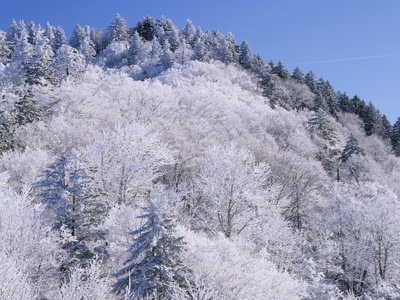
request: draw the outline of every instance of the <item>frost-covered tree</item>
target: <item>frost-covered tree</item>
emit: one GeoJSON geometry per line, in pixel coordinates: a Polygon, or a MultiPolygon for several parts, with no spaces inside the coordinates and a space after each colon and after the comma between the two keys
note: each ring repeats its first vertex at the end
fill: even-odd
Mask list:
{"type": "Polygon", "coordinates": [[[363,155],[366,153],[365,152],[359,145],[359,143],[357,139],[351,134],[348,138],[348,139],[339,159],[341,162],[345,162],[354,154],[359,154],[363,155]]]}
{"type": "Polygon", "coordinates": [[[36,41],[35,47],[29,60],[25,63],[26,79],[27,84],[32,85],[38,84],[42,85],[51,84],[55,84],[56,82],[54,75],[53,60],[54,53],[53,52],[49,40],[44,36],[42,32],[39,32],[36,41]]]}
{"type": "Polygon", "coordinates": [[[282,62],[283,61],[278,61],[277,65],[273,67],[272,71],[273,71],[274,75],[275,74],[279,77],[283,79],[287,79],[291,76],[290,75],[286,68],[282,62]]]}
{"type": "Polygon", "coordinates": [[[155,22],[153,18],[149,16],[142,21],[138,22],[136,26],[135,25],[135,29],[144,40],[148,41],[152,41],[155,34],[155,22]]]}
{"type": "Polygon", "coordinates": [[[165,69],[169,69],[173,64],[173,55],[171,49],[170,51],[170,46],[168,40],[164,41],[163,50],[160,60],[161,60],[161,63],[164,68],[165,69]]]}
{"type": "Polygon", "coordinates": [[[305,81],[305,77],[304,79],[305,75],[304,74],[299,67],[296,67],[293,71],[291,77],[293,79],[299,83],[304,83],[305,81]]]}
{"type": "Polygon", "coordinates": [[[398,117],[393,125],[392,129],[391,138],[392,143],[393,151],[396,156],[400,156],[400,117],[398,117]]]}
{"type": "Polygon", "coordinates": [[[189,20],[187,20],[184,27],[181,31],[181,36],[193,49],[195,40],[196,29],[192,22],[189,20]]]}
{"type": "Polygon", "coordinates": [[[243,41],[239,47],[239,63],[246,69],[251,69],[253,66],[253,56],[251,52],[250,48],[247,42],[248,41],[243,41]]]}
{"type": "Polygon", "coordinates": [[[59,26],[58,26],[54,33],[54,38],[52,44],[52,48],[54,53],[56,53],[58,49],[65,45],[66,45],[66,36],[64,30],[59,26]]]}
{"type": "Polygon", "coordinates": [[[120,294],[128,290],[129,299],[139,299],[148,297],[152,299],[173,299],[177,289],[182,288],[186,286],[185,275],[189,272],[182,258],[182,253],[186,247],[182,237],[179,237],[175,231],[175,226],[172,220],[163,214],[161,210],[153,203],[149,203],[151,204],[144,209],[145,213],[139,217],[144,220],[143,226],[131,232],[133,238],[133,242],[129,250],[129,257],[125,263],[125,267],[120,270],[116,275],[119,279],[114,286],[114,291],[120,294]]]}
{"type": "Polygon", "coordinates": [[[269,194],[265,188],[270,172],[269,166],[263,163],[256,163],[254,155],[248,150],[232,144],[225,147],[215,145],[210,147],[205,151],[203,160],[196,183],[201,194],[202,207],[205,219],[204,229],[222,231],[226,237],[238,235],[253,225],[258,213],[262,208],[266,201],[273,198],[274,194],[273,192],[269,194]]]}
{"type": "Polygon", "coordinates": [[[119,14],[116,14],[114,19],[109,27],[108,26],[107,33],[107,38],[108,44],[116,42],[128,41],[129,40],[128,35],[127,23],[126,22],[119,14]]]}
{"type": "Polygon", "coordinates": [[[83,264],[97,253],[104,255],[104,249],[99,241],[104,240],[104,231],[95,228],[101,224],[105,217],[108,207],[100,190],[94,181],[93,169],[84,164],[82,160],[74,154],[67,156],[61,155],[56,162],[48,166],[41,177],[44,178],[33,185],[37,190],[37,199],[45,206],[47,215],[55,230],[59,231],[63,247],[69,254],[71,258],[64,263],[64,268],[67,269],[72,265],[83,264]]]}
{"type": "Polygon", "coordinates": [[[112,203],[122,203],[139,206],[141,205],[142,198],[147,196],[151,188],[156,180],[164,175],[164,168],[173,161],[171,151],[165,144],[161,143],[158,137],[154,134],[150,133],[149,127],[143,126],[135,123],[125,127],[117,126],[111,131],[102,133],[96,136],[92,144],[87,147],[85,155],[92,165],[97,167],[97,177],[99,182],[101,182],[103,189],[110,197],[112,203]]]}
{"type": "Polygon", "coordinates": [[[79,48],[83,42],[83,40],[85,36],[85,30],[78,24],[76,24],[72,32],[71,36],[69,40],[69,45],[74,48],[79,49],[79,48]]]}
{"type": "Polygon", "coordinates": [[[142,39],[137,31],[136,30],[132,36],[130,44],[127,55],[129,64],[134,65],[132,64],[137,64],[145,59],[143,58],[144,50],[144,43],[142,39]]]}
{"type": "Polygon", "coordinates": [[[327,276],[333,276],[343,290],[349,290],[360,294],[366,289],[370,289],[381,284],[388,278],[398,273],[397,265],[400,258],[399,253],[399,235],[397,229],[399,207],[397,196],[385,186],[371,182],[361,182],[357,184],[337,184],[331,189],[332,198],[327,204],[327,231],[331,233],[330,237],[335,242],[336,252],[332,261],[337,266],[331,266],[332,273],[327,276]]]}
{"type": "Polygon", "coordinates": [[[78,78],[82,76],[87,67],[86,59],[78,50],[70,46],[65,44],[58,49],[56,53],[54,66],[55,72],[55,77],[60,83],[69,77],[74,78],[78,78]]]}

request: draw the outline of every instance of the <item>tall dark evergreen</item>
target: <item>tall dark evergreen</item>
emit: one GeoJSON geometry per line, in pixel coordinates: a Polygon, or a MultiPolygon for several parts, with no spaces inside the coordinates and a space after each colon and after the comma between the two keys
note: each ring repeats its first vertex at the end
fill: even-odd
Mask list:
{"type": "Polygon", "coordinates": [[[61,241],[64,249],[69,253],[69,259],[63,264],[66,269],[77,263],[82,264],[96,254],[104,255],[105,251],[101,244],[93,249],[90,245],[105,238],[104,231],[97,228],[105,218],[108,208],[100,190],[97,186],[94,180],[94,170],[89,167],[79,158],[74,154],[70,155],[61,155],[53,164],[49,165],[42,175],[42,180],[38,181],[34,186],[37,190],[37,198],[45,207],[49,219],[53,224],[54,229],[60,232],[61,241]]]}
{"type": "Polygon", "coordinates": [[[172,220],[161,213],[160,209],[155,204],[151,204],[144,209],[146,213],[138,218],[144,219],[143,225],[138,229],[130,233],[133,237],[133,242],[129,250],[130,255],[125,263],[125,267],[119,271],[116,275],[119,279],[114,286],[114,292],[119,294],[125,292],[130,286],[130,299],[142,299],[147,297],[150,299],[174,299],[175,287],[186,287],[185,275],[189,272],[182,259],[182,254],[185,249],[185,244],[182,237],[177,236],[175,230],[175,226],[172,220]]]}
{"type": "Polygon", "coordinates": [[[293,71],[291,77],[293,79],[297,82],[300,83],[305,83],[305,76],[304,74],[299,67],[296,67],[293,71]]]}
{"type": "Polygon", "coordinates": [[[288,71],[282,62],[283,61],[278,61],[277,65],[273,67],[272,71],[273,71],[274,75],[275,74],[279,77],[283,79],[287,79],[291,76],[290,75],[288,71]]]}
{"type": "Polygon", "coordinates": [[[400,118],[399,116],[394,124],[393,124],[391,137],[392,143],[393,151],[396,156],[400,156],[400,118]]]}
{"type": "Polygon", "coordinates": [[[343,150],[339,159],[341,162],[345,162],[353,155],[364,155],[365,153],[363,149],[359,146],[359,143],[357,139],[351,134],[348,138],[346,142],[346,144],[343,150]]]}

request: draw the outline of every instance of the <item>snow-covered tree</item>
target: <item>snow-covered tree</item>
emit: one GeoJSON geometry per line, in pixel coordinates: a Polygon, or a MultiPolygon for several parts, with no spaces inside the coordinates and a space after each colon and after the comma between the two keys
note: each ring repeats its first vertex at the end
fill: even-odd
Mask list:
{"type": "Polygon", "coordinates": [[[252,153],[248,150],[232,144],[225,147],[216,145],[208,148],[204,154],[204,159],[200,167],[198,178],[196,182],[201,194],[205,224],[202,224],[206,229],[214,231],[220,231],[224,233],[226,237],[238,235],[244,231],[249,227],[253,226],[258,214],[263,208],[268,200],[272,200],[274,196],[274,192],[268,193],[266,186],[270,172],[269,166],[263,163],[257,163],[252,153]]]}
{"type": "Polygon", "coordinates": [[[97,253],[104,255],[104,248],[100,242],[104,237],[104,231],[95,228],[101,224],[104,219],[108,208],[101,191],[96,185],[93,174],[94,170],[84,164],[82,160],[73,153],[69,156],[61,155],[54,164],[48,166],[47,170],[43,172],[43,179],[34,185],[37,190],[37,198],[45,207],[48,218],[53,224],[54,229],[60,232],[63,248],[67,250],[71,258],[65,263],[64,268],[68,269],[71,265],[84,264],[97,253]]]}
{"type": "Polygon", "coordinates": [[[129,257],[125,263],[125,267],[120,270],[116,275],[119,279],[114,286],[115,293],[123,293],[128,289],[129,299],[138,299],[148,297],[154,299],[173,299],[177,289],[186,287],[185,275],[189,272],[182,258],[182,253],[186,247],[182,237],[177,236],[175,230],[175,226],[172,220],[162,213],[155,203],[150,203],[150,205],[144,208],[145,214],[138,217],[144,220],[143,226],[131,232],[133,238],[133,242],[129,250],[129,257]]]}
{"type": "Polygon", "coordinates": [[[119,14],[116,14],[114,19],[109,27],[108,26],[107,33],[107,39],[108,43],[112,43],[116,42],[127,41],[129,40],[128,35],[127,23],[126,22],[119,14]]]}

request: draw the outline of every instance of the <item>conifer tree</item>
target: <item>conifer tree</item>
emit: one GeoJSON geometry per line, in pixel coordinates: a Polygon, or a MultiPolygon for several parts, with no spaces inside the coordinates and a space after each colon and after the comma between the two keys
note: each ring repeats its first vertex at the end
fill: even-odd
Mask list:
{"type": "Polygon", "coordinates": [[[243,41],[239,47],[239,63],[246,69],[251,69],[253,66],[253,56],[252,56],[250,48],[247,42],[245,41],[243,41]]]}
{"type": "Polygon", "coordinates": [[[114,19],[110,26],[108,27],[107,32],[107,43],[110,44],[116,42],[127,41],[129,40],[128,35],[127,23],[126,22],[119,14],[116,14],[114,19]]]}
{"type": "Polygon", "coordinates": [[[283,79],[288,79],[290,77],[289,73],[281,61],[279,61],[277,65],[273,68],[273,73],[277,75],[279,77],[283,79]]]}
{"type": "Polygon", "coordinates": [[[164,68],[165,69],[166,69],[170,68],[173,64],[173,60],[172,51],[170,50],[170,46],[168,40],[166,40],[163,46],[163,52],[161,58],[161,63],[164,68]]]}
{"type": "Polygon", "coordinates": [[[101,241],[105,237],[103,231],[96,228],[104,220],[107,210],[107,205],[101,196],[101,192],[94,181],[94,170],[85,165],[82,160],[74,153],[68,156],[62,155],[43,172],[42,179],[33,186],[38,190],[37,196],[38,200],[44,205],[49,219],[53,224],[54,229],[60,232],[61,240],[64,248],[69,253],[70,257],[64,264],[65,270],[77,263],[83,264],[97,253],[104,254],[104,250],[101,246],[91,249],[89,247],[89,242],[101,241]]]}
{"type": "Polygon", "coordinates": [[[60,27],[57,27],[54,34],[54,39],[52,45],[53,52],[55,52],[64,45],[66,45],[66,38],[64,30],[60,27]]]}
{"type": "Polygon", "coordinates": [[[181,36],[193,49],[195,41],[196,29],[192,22],[189,20],[187,20],[185,24],[185,26],[181,32],[181,36]]]}
{"type": "Polygon", "coordinates": [[[135,29],[144,40],[148,41],[152,41],[155,34],[155,22],[153,18],[148,16],[143,21],[139,22],[138,23],[135,28],[135,29]]]}
{"type": "Polygon", "coordinates": [[[299,67],[296,67],[293,71],[292,76],[291,74],[291,78],[295,80],[296,82],[301,83],[305,83],[305,77],[304,79],[305,75],[304,74],[299,67]]]}
{"type": "Polygon", "coordinates": [[[359,143],[357,139],[351,134],[348,138],[348,139],[344,148],[339,159],[342,162],[346,162],[351,156],[355,154],[359,154],[364,155],[365,153],[363,149],[359,146],[359,143]]]}
{"type": "Polygon", "coordinates": [[[145,221],[139,229],[135,230],[130,233],[133,237],[133,242],[129,249],[130,255],[125,263],[125,267],[119,271],[116,275],[119,279],[114,286],[114,292],[119,293],[124,293],[129,286],[130,289],[130,299],[141,299],[147,297],[151,299],[174,299],[174,291],[176,287],[185,287],[185,275],[188,271],[181,257],[185,245],[182,237],[177,237],[175,231],[175,226],[172,220],[161,213],[160,209],[153,203],[152,203],[144,209],[145,214],[139,217],[145,221]]]}
{"type": "Polygon", "coordinates": [[[391,136],[392,142],[393,151],[396,156],[400,156],[400,117],[398,117],[392,128],[392,132],[391,136]]]}

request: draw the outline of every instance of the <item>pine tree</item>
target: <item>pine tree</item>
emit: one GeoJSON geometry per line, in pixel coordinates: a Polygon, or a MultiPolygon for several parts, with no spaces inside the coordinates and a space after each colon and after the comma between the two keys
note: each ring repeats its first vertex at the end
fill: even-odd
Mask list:
{"type": "Polygon", "coordinates": [[[306,74],[304,79],[304,83],[310,88],[311,92],[315,93],[316,92],[316,88],[315,75],[312,70],[306,74]]]}
{"type": "Polygon", "coordinates": [[[348,139],[339,159],[343,163],[347,161],[352,155],[357,154],[363,155],[365,154],[364,150],[360,147],[357,139],[351,134],[348,138],[348,139]]]}
{"type": "Polygon", "coordinates": [[[53,59],[54,53],[52,49],[48,39],[39,31],[36,42],[35,48],[29,60],[25,64],[26,77],[26,81],[29,85],[40,84],[45,85],[48,83],[53,84],[57,84],[54,76],[53,59]]]}
{"type": "Polygon", "coordinates": [[[163,52],[161,58],[161,63],[164,68],[165,69],[166,69],[170,68],[173,64],[173,58],[172,54],[168,40],[166,40],[163,46],[163,52]]]}
{"type": "Polygon", "coordinates": [[[196,29],[192,22],[189,20],[187,20],[185,24],[185,26],[181,32],[181,36],[193,49],[195,41],[196,29]]]}
{"type": "Polygon", "coordinates": [[[396,156],[400,156],[400,117],[398,117],[392,128],[392,132],[391,136],[393,151],[396,156]]]}
{"type": "Polygon", "coordinates": [[[131,65],[136,64],[139,62],[142,51],[143,45],[144,44],[142,40],[142,39],[137,31],[135,31],[132,37],[128,51],[128,63],[131,65]]]}
{"type": "Polygon", "coordinates": [[[250,47],[246,41],[243,41],[239,47],[239,63],[246,69],[252,69],[253,65],[253,56],[251,53],[250,47]]]}
{"type": "Polygon", "coordinates": [[[54,34],[54,39],[52,45],[53,52],[55,52],[64,45],[66,45],[66,38],[64,30],[60,27],[57,27],[54,34]]]}
{"type": "Polygon", "coordinates": [[[155,22],[153,18],[148,16],[143,21],[139,22],[138,23],[135,28],[135,29],[144,40],[148,41],[152,41],[154,36],[155,36],[155,22]]]}
{"type": "Polygon", "coordinates": [[[207,51],[206,50],[206,46],[203,40],[203,34],[200,27],[199,27],[196,32],[194,40],[194,51],[192,59],[195,60],[202,61],[206,61],[206,55],[207,51]]]}
{"type": "Polygon", "coordinates": [[[28,42],[32,45],[35,45],[36,43],[38,32],[40,28],[36,28],[36,26],[34,22],[32,21],[30,22],[29,22],[27,27],[28,39],[27,38],[28,42]]]}
{"type": "Polygon", "coordinates": [[[125,264],[126,266],[115,275],[119,278],[114,287],[114,292],[119,293],[124,293],[129,286],[130,288],[131,297],[157,299],[173,299],[175,287],[185,287],[185,275],[188,271],[181,258],[181,255],[184,250],[184,242],[182,237],[176,237],[175,226],[172,220],[162,214],[160,210],[155,204],[151,203],[145,210],[145,214],[139,217],[146,222],[138,229],[130,233],[133,237],[133,242],[129,250],[130,254],[125,264]]]}
{"type": "Polygon", "coordinates": [[[304,74],[299,67],[296,67],[293,71],[292,76],[291,74],[291,78],[295,80],[297,82],[302,84],[305,83],[305,77],[304,79],[305,75],[304,74]]]}
{"type": "Polygon", "coordinates": [[[67,250],[70,256],[69,260],[64,263],[64,268],[67,269],[72,265],[78,263],[83,264],[97,253],[103,254],[105,249],[100,246],[91,250],[88,245],[92,241],[99,241],[104,239],[104,232],[95,228],[104,220],[107,210],[107,206],[101,196],[101,192],[96,186],[94,179],[94,170],[86,166],[76,154],[72,154],[68,156],[62,155],[42,173],[43,180],[37,182],[34,186],[38,191],[37,196],[38,200],[44,205],[49,219],[53,224],[54,229],[60,232],[63,248],[67,250]]]}
{"type": "Polygon", "coordinates": [[[13,143],[13,125],[12,121],[4,109],[0,108],[0,155],[1,155],[5,152],[13,149],[14,148],[13,143]]]}
{"type": "Polygon", "coordinates": [[[273,73],[277,75],[279,77],[283,79],[288,79],[290,77],[289,73],[281,61],[279,61],[277,65],[272,69],[273,73]]]}
{"type": "Polygon", "coordinates": [[[15,102],[15,106],[16,114],[15,119],[18,125],[22,126],[29,123],[39,120],[40,116],[39,110],[38,109],[36,105],[36,101],[33,99],[31,91],[28,90],[28,91],[15,102]]]}
{"type": "Polygon", "coordinates": [[[221,61],[227,64],[233,63],[237,63],[239,60],[239,55],[237,47],[235,41],[235,39],[232,33],[228,33],[221,43],[221,47],[220,51],[221,51],[221,61]]]}
{"type": "Polygon", "coordinates": [[[127,41],[129,40],[128,35],[127,24],[125,20],[118,14],[116,14],[114,19],[110,26],[108,27],[107,32],[107,44],[110,44],[116,42],[127,41]]]}
{"type": "Polygon", "coordinates": [[[318,110],[314,112],[308,123],[313,131],[314,131],[331,145],[334,146],[338,141],[336,136],[333,130],[329,125],[328,117],[327,112],[320,108],[318,110]]]}
{"type": "Polygon", "coordinates": [[[11,54],[11,49],[9,48],[9,44],[7,43],[5,33],[1,31],[0,32],[0,63],[6,65],[9,63],[11,54]]]}
{"type": "Polygon", "coordinates": [[[71,36],[69,40],[69,45],[74,48],[79,49],[79,48],[82,43],[85,36],[85,32],[83,28],[78,24],[76,24],[72,32],[71,36]]]}

